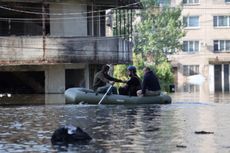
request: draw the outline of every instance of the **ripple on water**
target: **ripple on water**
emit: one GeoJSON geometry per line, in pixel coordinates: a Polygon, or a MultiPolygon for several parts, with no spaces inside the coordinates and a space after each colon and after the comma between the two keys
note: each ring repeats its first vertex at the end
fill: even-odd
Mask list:
{"type": "Polygon", "coordinates": [[[96,149],[99,152],[192,152],[224,152],[229,151],[230,125],[230,105],[227,103],[202,102],[201,100],[186,100],[184,96],[173,100],[173,104],[169,105],[148,105],[128,106],[82,105],[52,105],[28,106],[0,107],[0,131],[0,152],[34,152],[54,152],[59,149],[68,152],[95,152],[96,149]],[[81,146],[70,145],[67,147],[59,148],[55,148],[51,145],[50,138],[55,129],[64,125],[68,125],[79,126],[87,132],[94,140],[87,145],[81,146]],[[196,135],[194,131],[213,131],[214,135],[196,135]],[[181,145],[187,148],[177,147],[181,145]]]}

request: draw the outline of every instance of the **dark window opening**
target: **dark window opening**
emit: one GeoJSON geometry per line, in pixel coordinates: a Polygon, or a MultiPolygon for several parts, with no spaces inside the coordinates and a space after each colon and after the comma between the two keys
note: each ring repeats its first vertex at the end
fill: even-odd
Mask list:
{"type": "MultiPolygon", "coordinates": [[[[4,7],[0,9],[0,35],[2,36],[17,35],[15,36],[22,35],[42,35],[43,33],[42,22],[42,14],[41,16],[42,8],[42,3],[25,3],[9,2],[11,3],[0,2],[0,5],[4,7]],[[27,12],[36,12],[34,13],[25,13],[27,12]],[[38,14],[35,13],[38,12],[38,14]]],[[[45,27],[45,33],[46,35],[50,33],[49,16],[46,16],[45,27]]],[[[47,13],[49,13],[49,7],[48,5],[44,5],[46,14],[47,13]]]]}
{"type": "Polygon", "coordinates": [[[4,93],[21,94],[41,94],[45,93],[45,76],[44,72],[40,71],[27,72],[15,71],[13,72],[0,72],[0,93],[4,93]]]}
{"type": "Polygon", "coordinates": [[[199,65],[183,65],[183,75],[186,76],[194,75],[199,74],[199,65]]]}
{"type": "Polygon", "coordinates": [[[65,72],[65,78],[66,76],[65,83],[66,89],[73,87],[85,87],[84,71],[84,69],[67,69],[65,72]]]}
{"type": "Polygon", "coordinates": [[[228,64],[224,64],[224,91],[229,91],[229,65],[228,64]]]}
{"type": "Polygon", "coordinates": [[[222,91],[222,72],[221,74],[222,69],[221,65],[214,65],[214,81],[215,79],[214,85],[215,91],[218,92],[222,91]]]}
{"type": "Polygon", "coordinates": [[[196,85],[185,83],[183,87],[183,91],[186,92],[199,92],[200,90],[199,85],[196,85]]]}

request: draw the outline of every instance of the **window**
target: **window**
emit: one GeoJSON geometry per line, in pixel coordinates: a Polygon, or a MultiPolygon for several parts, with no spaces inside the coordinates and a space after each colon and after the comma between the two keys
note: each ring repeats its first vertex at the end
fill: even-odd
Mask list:
{"type": "Polygon", "coordinates": [[[225,0],[226,3],[230,3],[230,0],[225,0]]]}
{"type": "Polygon", "coordinates": [[[199,0],[183,0],[183,4],[199,4],[199,0]]]}
{"type": "Polygon", "coordinates": [[[199,74],[199,65],[183,65],[183,75],[186,76],[194,75],[199,74]]]}
{"type": "Polygon", "coordinates": [[[214,40],[214,52],[230,52],[230,40],[214,40]]]}
{"type": "Polygon", "coordinates": [[[214,27],[230,27],[230,16],[214,16],[213,19],[213,23],[214,27]]]}
{"type": "Polygon", "coordinates": [[[87,6],[87,9],[89,13],[87,13],[87,32],[89,36],[105,36],[105,12],[101,11],[103,12],[94,11],[96,12],[89,11],[91,10],[91,6],[87,6]],[[92,17],[93,15],[93,19],[92,17]]]}
{"type": "Polygon", "coordinates": [[[200,90],[200,89],[199,85],[195,85],[187,83],[183,85],[183,92],[199,92],[200,90]]]}
{"type": "Polygon", "coordinates": [[[185,27],[199,27],[199,16],[189,16],[187,17],[183,17],[183,23],[185,27]]]}
{"type": "Polygon", "coordinates": [[[199,41],[183,41],[183,46],[182,50],[185,52],[198,52],[199,50],[199,41]]]}
{"type": "MultiPolygon", "coordinates": [[[[42,25],[42,16],[39,14],[33,14],[16,12],[12,11],[14,9],[18,10],[22,10],[30,12],[32,12],[36,9],[36,12],[42,12],[42,3],[29,3],[11,2],[1,3],[1,6],[12,8],[13,9],[11,10],[10,9],[0,9],[0,18],[2,18],[0,21],[0,36],[5,36],[14,35],[18,36],[25,35],[30,35],[34,36],[41,35],[43,34],[42,25]]],[[[51,32],[50,31],[49,17],[47,17],[47,21],[45,24],[45,31],[47,35],[51,32]]],[[[47,12],[49,11],[49,7],[47,4],[45,7],[45,11],[47,12]]]]}

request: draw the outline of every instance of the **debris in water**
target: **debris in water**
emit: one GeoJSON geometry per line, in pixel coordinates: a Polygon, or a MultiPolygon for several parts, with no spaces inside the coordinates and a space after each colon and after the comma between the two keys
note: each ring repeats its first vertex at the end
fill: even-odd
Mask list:
{"type": "Polygon", "coordinates": [[[201,131],[195,131],[195,134],[214,134],[214,132],[201,131]]]}
{"type": "Polygon", "coordinates": [[[187,148],[187,146],[183,145],[176,145],[176,147],[181,148],[187,148]]]}
{"type": "Polygon", "coordinates": [[[68,126],[61,127],[55,130],[51,138],[51,141],[53,145],[59,145],[76,144],[85,144],[89,143],[92,138],[85,132],[79,127],[75,127],[75,126],[70,125],[68,126]]]}

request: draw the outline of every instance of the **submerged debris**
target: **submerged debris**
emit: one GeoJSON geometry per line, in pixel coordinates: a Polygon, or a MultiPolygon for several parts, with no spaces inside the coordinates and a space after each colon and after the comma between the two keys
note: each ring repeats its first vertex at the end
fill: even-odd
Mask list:
{"type": "Polygon", "coordinates": [[[66,126],[56,129],[52,136],[51,141],[53,145],[59,145],[76,144],[85,144],[89,143],[92,138],[85,132],[79,127],[75,127],[70,125],[71,126],[66,126]]]}
{"type": "Polygon", "coordinates": [[[195,134],[214,134],[214,132],[201,131],[195,131],[195,134]]]}
{"type": "Polygon", "coordinates": [[[181,148],[187,148],[187,146],[183,145],[176,145],[176,147],[181,148]]]}

